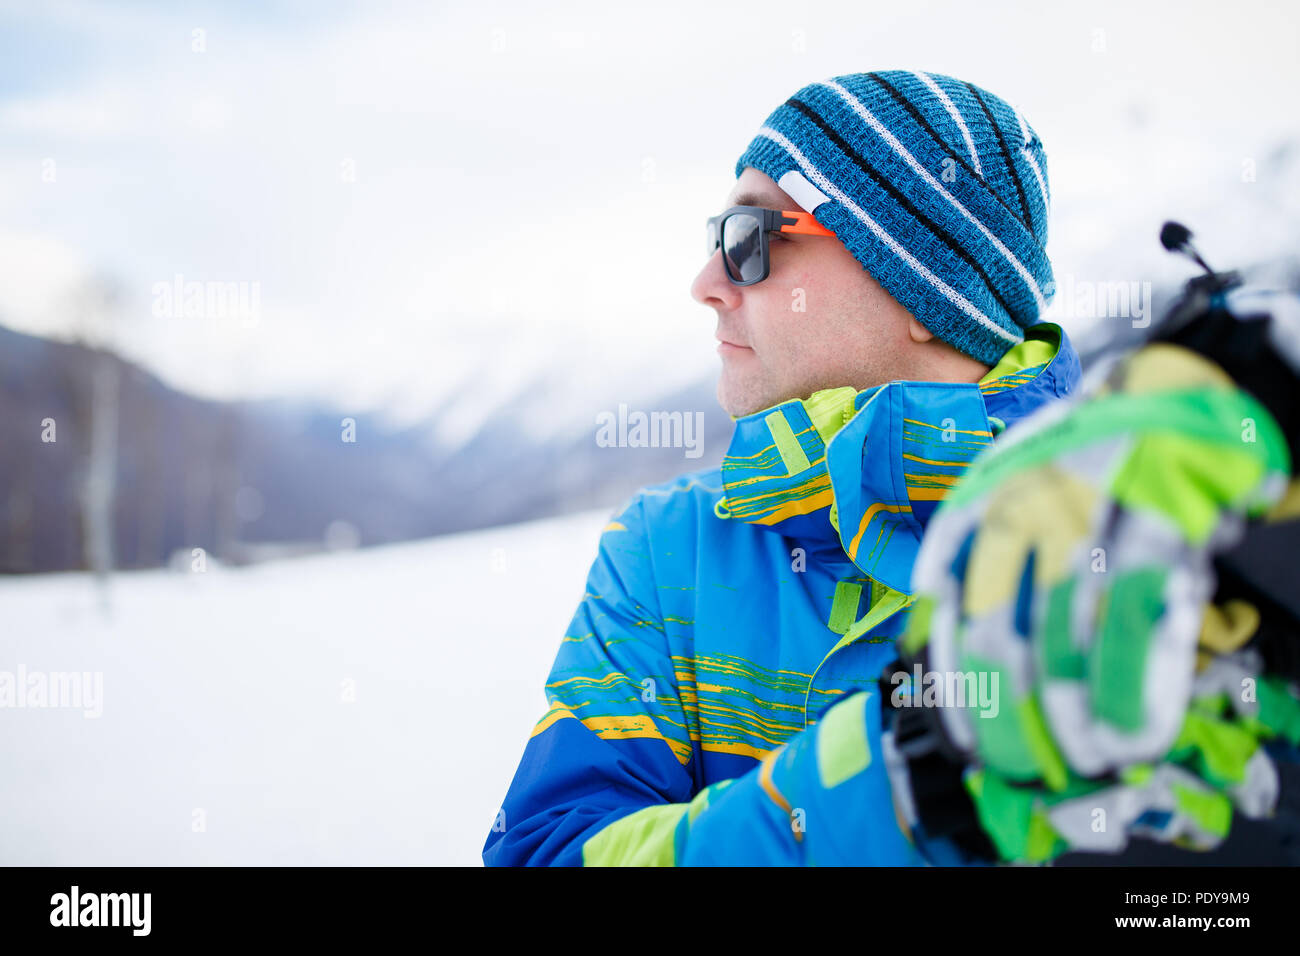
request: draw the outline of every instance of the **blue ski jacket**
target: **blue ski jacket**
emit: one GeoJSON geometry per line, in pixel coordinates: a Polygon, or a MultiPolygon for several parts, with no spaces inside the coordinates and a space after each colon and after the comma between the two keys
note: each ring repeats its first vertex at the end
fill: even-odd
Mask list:
{"type": "Polygon", "coordinates": [[[535,726],[482,853],[487,865],[901,865],[937,862],[918,845],[897,813],[880,748],[881,704],[877,682],[907,622],[912,565],[928,518],[974,457],[1007,426],[1076,386],[1081,372],[1077,356],[1059,325],[1035,325],[978,384],[897,382],[868,389],[828,389],[739,418],[722,465],[639,491],[604,528],[583,596],[544,687],[549,707],[535,726]]]}

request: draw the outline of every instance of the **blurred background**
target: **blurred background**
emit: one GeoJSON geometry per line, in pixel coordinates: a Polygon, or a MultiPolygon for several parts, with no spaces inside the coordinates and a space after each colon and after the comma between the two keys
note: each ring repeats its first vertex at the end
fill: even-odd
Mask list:
{"type": "Polygon", "coordinates": [[[593,4],[95,3],[0,3],[0,671],[102,674],[101,714],[38,706],[0,708],[0,864],[474,863],[544,699],[541,684],[578,599],[604,517],[639,486],[718,462],[732,422],[715,402],[714,316],[687,292],[704,259],[703,219],[722,210],[738,157],[768,113],[803,85],[841,73],[900,68],[946,73],[981,85],[1017,106],[1045,142],[1052,199],[1049,248],[1060,290],[1051,312],[1087,355],[1159,314],[1190,268],[1157,246],[1164,218],[1186,222],[1208,262],[1300,283],[1300,11],[1283,3],[863,3],[593,4]],[[603,447],[597,424],[621,409],[700,415],[698,448],[603,447]]]}

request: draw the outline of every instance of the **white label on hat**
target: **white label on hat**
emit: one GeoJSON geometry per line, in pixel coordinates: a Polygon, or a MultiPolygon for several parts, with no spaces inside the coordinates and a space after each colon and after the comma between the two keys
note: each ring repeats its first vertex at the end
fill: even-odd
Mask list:
{"type": "Polygon", "coordinates": [[[812,213],[821,204],[826,202],[830,199],[810,182],[797,170],[790,170],[782,175],[778,181],[780,188],[793,198],[805,212],[812,213]]]}

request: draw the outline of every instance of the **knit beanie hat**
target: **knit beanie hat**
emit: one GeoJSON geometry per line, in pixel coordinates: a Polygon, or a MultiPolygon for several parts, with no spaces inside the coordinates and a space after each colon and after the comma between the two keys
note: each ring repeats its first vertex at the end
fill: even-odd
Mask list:
{"type": "Polygon", "coordinates": [[[804,87],[773,112],[736,163],[737,178],[747,166],[765,173],[823,226],[833,231],[876,281],[937,337],[986,365],[994,365],[1038,320],[1054,292],[1053,272],[1045,250],[1050,197],[1043,145],[1021,114],[998,97],[974,85],[946,76],[906,70],[842,75],[804,87]]]}

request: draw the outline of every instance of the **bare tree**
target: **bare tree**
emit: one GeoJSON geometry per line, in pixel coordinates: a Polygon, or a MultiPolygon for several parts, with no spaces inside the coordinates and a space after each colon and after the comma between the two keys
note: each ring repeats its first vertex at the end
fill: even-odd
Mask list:
{"type": "Polygon", "coordinates": [[[114,280],[96,276],[82,283],[72,295],[74,339],[92,351],[88,382],[81,383],[82,401],[74,403],[89,414],[85,423],[89,439],[80,499],[83,557],[84,565],[94,573],[100,586],[101,601],[107,611],[109,575],[114,565],[114,535],[113,506],[116,489],[119,408],[120,364],[114,349],[122,297],[121,288],[114,280]]]}

